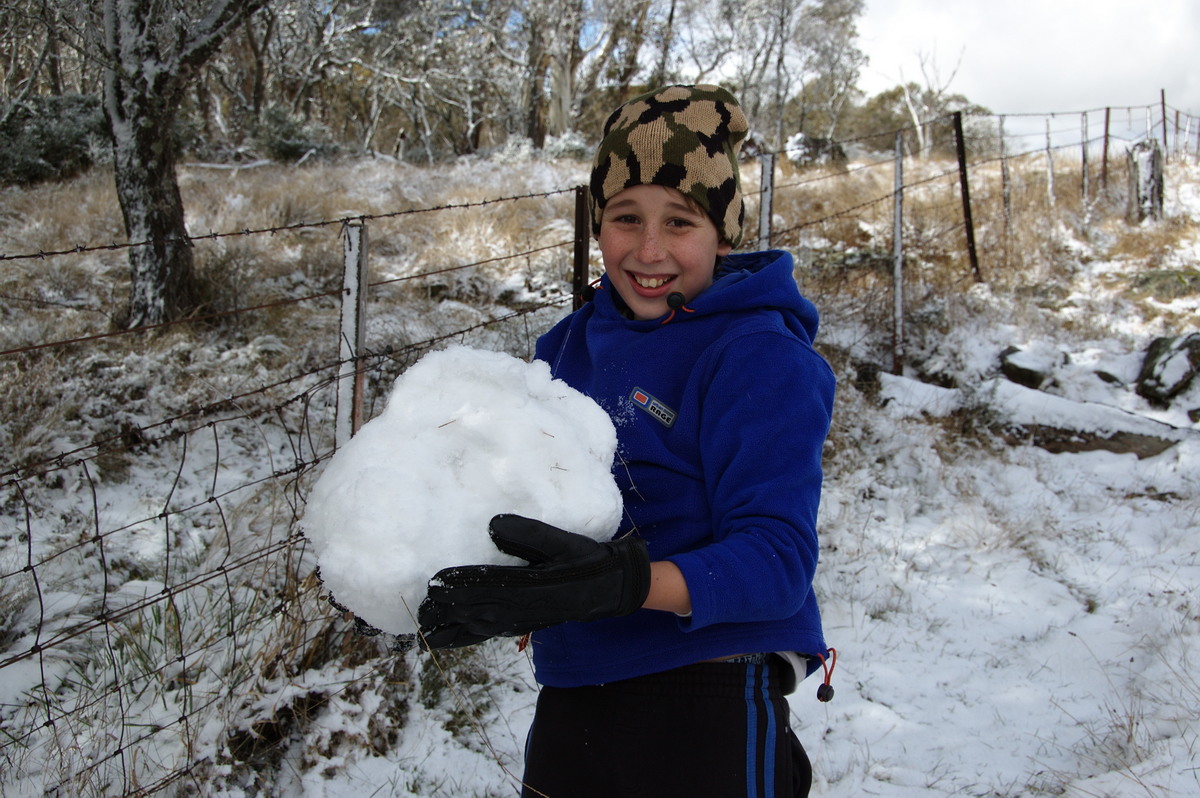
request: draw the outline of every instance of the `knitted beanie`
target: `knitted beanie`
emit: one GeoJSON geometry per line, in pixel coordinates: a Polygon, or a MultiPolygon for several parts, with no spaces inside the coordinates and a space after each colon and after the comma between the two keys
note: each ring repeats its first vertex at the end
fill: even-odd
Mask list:
{"type": "Polygon", "coordinates": [[[597,150],[590,179],[590,201],[594,234],[599,234],[603,208],[612,197],[630,186],[650,184],[675,188],[696,202],[710,216],[722,238],[736,247],[742,241],[744,214],[737,155],[749,127],[736,99],[729,91],[714,85],[672,85],[635,97],[616,109],[604,124],[602,140],[597,150]]]}

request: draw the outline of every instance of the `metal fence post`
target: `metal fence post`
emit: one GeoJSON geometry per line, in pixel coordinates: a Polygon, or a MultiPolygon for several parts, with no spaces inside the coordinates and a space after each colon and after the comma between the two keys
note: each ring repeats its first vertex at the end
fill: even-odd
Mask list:
{"type": "Polygon", "coordinates": [[[1106,107],[1105,111],[1104,134],[1102,155],[1101,176],[1101,190],[1107,193],[1108,185],[1108,160],[1110,131],[1111,113],[1111,108],[1106,107]]]}
{"type": "Polygon", "coordinates": [[[364,347],[365,305],[367,282],[367,228],[362,220],[347,222],[343,229],[343,283],[339,337],[339,369],[337,379],[335,422],[335,448],[342,448],[361,427],[365,374],[361,359],[364,347]]]}
{"type": "Polygon", "coordinates": [[[774,168],[775,153],[765,153],[761,156],[760,163],[761,174],[760,183],[759,232],[758,250],[766,250],[770,248],[772,218],[773,212],[774,168]]]}
{"type": "Polygon", "coordinates": [[[1082,164],[1081,168],[1082,174],[1082,197],[1086,213],[1086,207],[1090,199],[1089,166],[1088,147],[1089,149],[1089,123],[1087,111],[1082,113],[1081,122],[1081,129],[1082,147],[1081,156],[1082,164]]]}
{"type": "Polygon", "coordinates": [[[1045,121],[1045,133],[1046,145],[1045,149],[1047,166],[1047,202],[1049,208],[1054,209],[1056,205],[1055,168],[1052,141],[1052,135],[1050,119],[1048,117],[1045,121]]]}
{"type": "Polygon", "coordinates": [[[1007,148],[1005,125],[1005,118],[1002,114],[999,118],[999,143],[1001,167],[1003,216],[1002,267],[1007,272],[1009,260],[1009,251],[1012,216],[1011,187],[1011,179],[1007,148]]]}
{"type": "Polygon", "coordinates": [[[956,141],[956,146],[960,176],[961,192],[968,252],[969,259],[976,282],[982,282],[976,246],[969,190],[965,143],[962,124],[962,112],[954,112],[953,119],[956,141]]]}

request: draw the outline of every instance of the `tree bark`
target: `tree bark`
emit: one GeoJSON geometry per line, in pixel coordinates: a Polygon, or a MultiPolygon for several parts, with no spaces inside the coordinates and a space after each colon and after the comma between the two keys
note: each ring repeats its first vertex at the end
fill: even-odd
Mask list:
{"type": "Polygon", "coordinates": [[[158,324],[182,318],[196,309],[199,293],[176,173],[176,154],[173,132],[175,113],[187,87],[201,65],[212,56],[237,25],[264,4],[266,0],[213,0],[190,21],[182,4],[165,4],[151,0],[105,0],[102,7],[101,48],[104,66],[104,108],[112,139],[116,190],[130,246],[131,285],[127,326],[132,327],[158,324]]]}
{"type": "Polygon", "coordinates": [[[128,239],[133,244],[129,252],[131,285],[127,326],[135,327],[177,320],[195,309],[198,297],[191,244],[187,236],[184,209],[176,175],[175,149],[172,138],[175,98],[144,91],[111,73],[105,85],[105,110],[113,136],[114,167],[116,190],[128,239]]]}

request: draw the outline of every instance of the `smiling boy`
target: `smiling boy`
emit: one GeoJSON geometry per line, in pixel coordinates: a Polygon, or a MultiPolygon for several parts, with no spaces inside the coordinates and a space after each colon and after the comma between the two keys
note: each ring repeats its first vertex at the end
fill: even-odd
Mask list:
{"type": "Polygon", "coordinates": [[[426,644],[433,649],[532,631],[533,664],[541,689],[527,747],[523,795],[579,798],[640,795],[778,798],[808,795],[811,773],[805,752],[790,730],[786,694],[827,655],[813,584],[818,555],[816,519],[821,487],[821,454],[832,411],[835,378],[812,344],[817,328],[817,309],[796,289],[791,256],[781,251],[739,254],[744,214],[737,155],[748,124],[732,94],[716,86],[670,86],[632,99],[609,116],[594,162],[590,186],[593,226],[606,270],[593,299],[540,338],[535,353],[558,378],[591,397],[613,418],[619,440],[614,475],[622,492],[625,518],[612,542],[597,543],[533,520],[504,514],[492,520],[491,534],[498,547],[529,562],[529,566],[463,566],[438,573],[419,612],[426,644]]]}
{"type": "Polygon", "coordinates": [[[607,275],[635,319],[654,319],[669,311],[668,297],[677,293],[686,298],[697,296],[713,283],[715,258],[729,254],[733,246],[721,239],[715,225],[705,212],[676,189],[655,185],[636,185],[621,191],[605,205],[598,239],[607,275]]]}

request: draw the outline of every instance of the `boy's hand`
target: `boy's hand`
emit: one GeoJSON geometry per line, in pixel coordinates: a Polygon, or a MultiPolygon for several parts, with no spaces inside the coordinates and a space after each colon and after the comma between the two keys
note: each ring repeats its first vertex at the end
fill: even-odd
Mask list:
{"type": "Polygon", "coordinates": [[[428,594],[417,610],[423,644],[430,649],[467,646],[498,636],[516,636],[568,621],[592,620],[629,614],[641,607],[650,589],[650,564],[645,542],[632,536],[604,543],[517,515],[497,515],[491,521],[488,532],[499,550],[528,561],[528,566],[475,565],[446,568],[438,572],[429,583],[428,594]]]}

